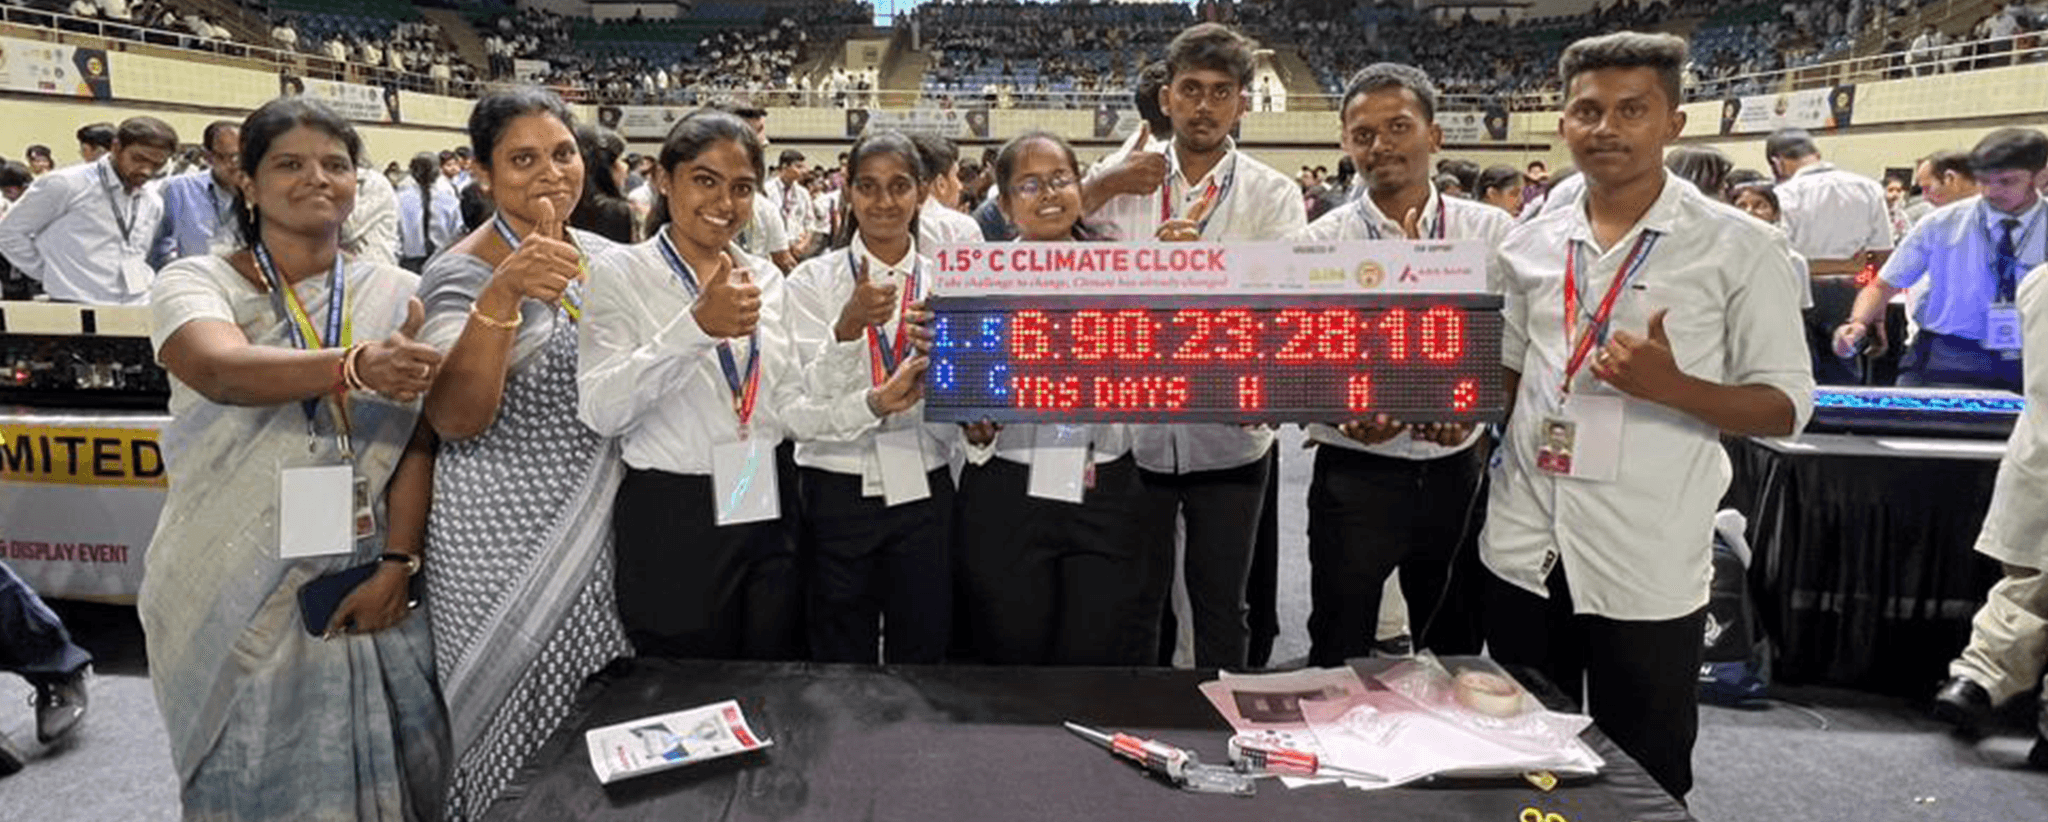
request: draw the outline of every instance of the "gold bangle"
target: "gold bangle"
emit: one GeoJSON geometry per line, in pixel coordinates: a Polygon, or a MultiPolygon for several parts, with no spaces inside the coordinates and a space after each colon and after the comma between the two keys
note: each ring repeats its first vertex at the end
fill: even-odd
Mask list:
{"type": "Polygon", "coordinates": [[[516,312],[510,320],[500,320],[489,316],[483,313],[473,305],[469,312],[472,318],[490,328],[497,330],[517,330],[520,326],[523,316],[516,312]]]}
{"type": "Polygon", "coordinates": [[[363,391],[368,390],[368,386],[361,377],[357,366],[361,353],[368,344],[358,343],[349,348],[343,356],[342,364],[344,381],[350,391],[363,391]]]}

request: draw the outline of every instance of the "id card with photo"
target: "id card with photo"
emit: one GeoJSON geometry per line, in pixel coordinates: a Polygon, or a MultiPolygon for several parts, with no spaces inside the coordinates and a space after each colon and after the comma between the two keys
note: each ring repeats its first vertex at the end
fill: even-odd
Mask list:
{"type": "Polygon", "coordinates": [[[713,477],[715,521],[720,527],[776,519],[780,517],[778,480],[774,445],[757,439],[748,439],[714,446],[713,477]]]}
{"type": "Polygon", "coordinates": [[[1987,312],[1985,335],[1982,344],[1985,349],[1992,351],[2019,351],[2023,346],[2023,330],[2019,313],[2015,305],[2002,303],[1992,305],[1987,312]]]}
{"type": "Polygon", "coordinates": [[[1621,434],[1625,416],[1625,400],[1619,396],[1574,393],[1565,397],[1562,406],[1557,412],[1540,419],[1537,435],[1537,468],[1549,474],[1583,480],[1607,482],[1616,479],[1620,460],[1621,434]]]}

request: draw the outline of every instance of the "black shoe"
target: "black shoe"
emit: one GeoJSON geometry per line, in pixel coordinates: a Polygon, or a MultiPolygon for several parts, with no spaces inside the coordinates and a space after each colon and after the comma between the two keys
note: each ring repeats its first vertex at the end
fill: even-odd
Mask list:
{"type": "Polygon", "coordinates": [[[1987,691],[1981,686],[1965,677],[1957,676],[1950,678],[1935,695],[1932,711],[1935,717],[1965,732],[1975,732],[1987,722],[1991,714],[1991,701],[1987,691]]]}
{"type": "Polygon", "coordinates": [[[2048,770],[2048,735],[2038,736],[2028,755],[2027,761],[2029,766],[2036,769],[2048,770]]]}
{"type": "Polygon", "coordinates": [[[1411,658],[1414,654],[1414,648],[1412,638],[1409,634],[1404,634],[1383,640],[1376,640],[1372,646],[1372,656],[1386,658],[1411,658]]]}
{"type": "Polygon", "coordinates": [[[44,744],[52,743],[72,732],[84,717],[88,702],[85,684],[86,668],[82,668],[61,679],[37,683],[32,702],[37,714],[37,739],[44,744]]]}
{"type": "Polygon", "coordinates": [[[22,755],[13,745],[11,741],[4,732],[0,732],[0,776],[6,776],[21,771],[25,765],[25,761],[22,755]]]}

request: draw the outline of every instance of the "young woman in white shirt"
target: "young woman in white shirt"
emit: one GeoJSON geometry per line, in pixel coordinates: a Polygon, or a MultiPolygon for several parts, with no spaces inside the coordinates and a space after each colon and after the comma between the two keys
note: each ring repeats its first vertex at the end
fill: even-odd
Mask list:
{"type": "MultiPolygon", "coordinates": [[[[1156,658],[1160,613],[1140,589],[1146,574],[1135,526],[1142,492],[1125,425],[980,424],[964,427],[970,461],[960,479],[957,536],[960,583],[972,651],[985,662],[1005,664],[1150,665],[1156,658]],[[1079,503],[1030,495],[1033,484],[1078,491],[1079,503]],[[1062,472],[1033,483],[1034,472],[1062,472]]],[[[1011,140],[996,158],[998,205],[1025,242],[1050,242],[1094,239],[1082,222],[1081,170],[1070,146],[1055,135],[1036,131],[1011,140]]]]}
{"type": "Polygon", "coordinates": [[[802,651],[802,596],[794,546],[780,508],[780,483],[773,451],[786,438],[846,441],[860,437],[890,414],[912,408],[920,399],[924,357],[907,356],[881,386],[822,400],[807,396],[796,343],[789,332],[783,277],[772,264],[741,251],[733,242],[764,176],[761,147],[743,120],[724,112],[701,111],[678,121],[664,144],[654,185],[660,194],[649,241],[616,249],[595,259],[579,347],[579,417],[601,435],[620,437],[627,470],[613,508],[618,608],[629,640],[639,654],[699,658],[793,659],[802,651]]]}
{"type": "MultiPolygon", "coordinates": [[[[951,426],[924,424],[920,408],[911,408],[851,442],[799,441],[795,455],[809,548],[809,637],[814,660],[876,663],[878,638],[890,663],[935,663],[943,661],[950,631],[952,587],[949,546],[954,487],[947,463],[957,436],[951,426]]],[[[926,196],[925,170],[916,147],[899,132],[885,131],[861,139],[852,149],[847,219],[831,239],[832,250],[798,265],[788,277],[791,332],[812,391],[821,400],[868,391],[929,344],[922,305],[938,268],[917,246],[919,206],[926,196]]]]}

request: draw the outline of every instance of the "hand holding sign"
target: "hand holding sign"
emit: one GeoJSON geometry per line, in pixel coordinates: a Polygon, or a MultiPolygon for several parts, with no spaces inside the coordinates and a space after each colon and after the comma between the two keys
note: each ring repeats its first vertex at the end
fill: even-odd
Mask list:
{"type": "Polygon", "coordinates": [[[1408,428],[1405,424],[1395,420],[1384,414],[1378,414],[1370,421],[1360,420],[1343,423],[1339,427],[1339,431],[1349,438],[1364,445],[1374,445],[1387,442],[1408,428]]]}
{"type": "Polygon", "coordinates": [[[929,363],[927,358],[921,355],[908,358],[902,362],[886,382],[867,392],[867,403],[871,412],[878,418],[909,409],[923,398],[922,377],[929,363]]]}
{"type": "Polygon", "coordinates": [[[1215,205],[1216,192],[1212,189],[1182,218],[1170,220],[1161,225],[1155,235],[1158,240],[1169,242],[1201,241],[1201,225],[1215,205]]]}
{"type": "Polygon", "coordinates": [[[710,336],[722,338],[737,338],[749,336],[758,325],[762,304],[760,288],[750,282],[744,269],[736,271],[729,254],[721,253],[717,267],[703,285],[692,311],[693,316],[701,329],[710,336]]]}

